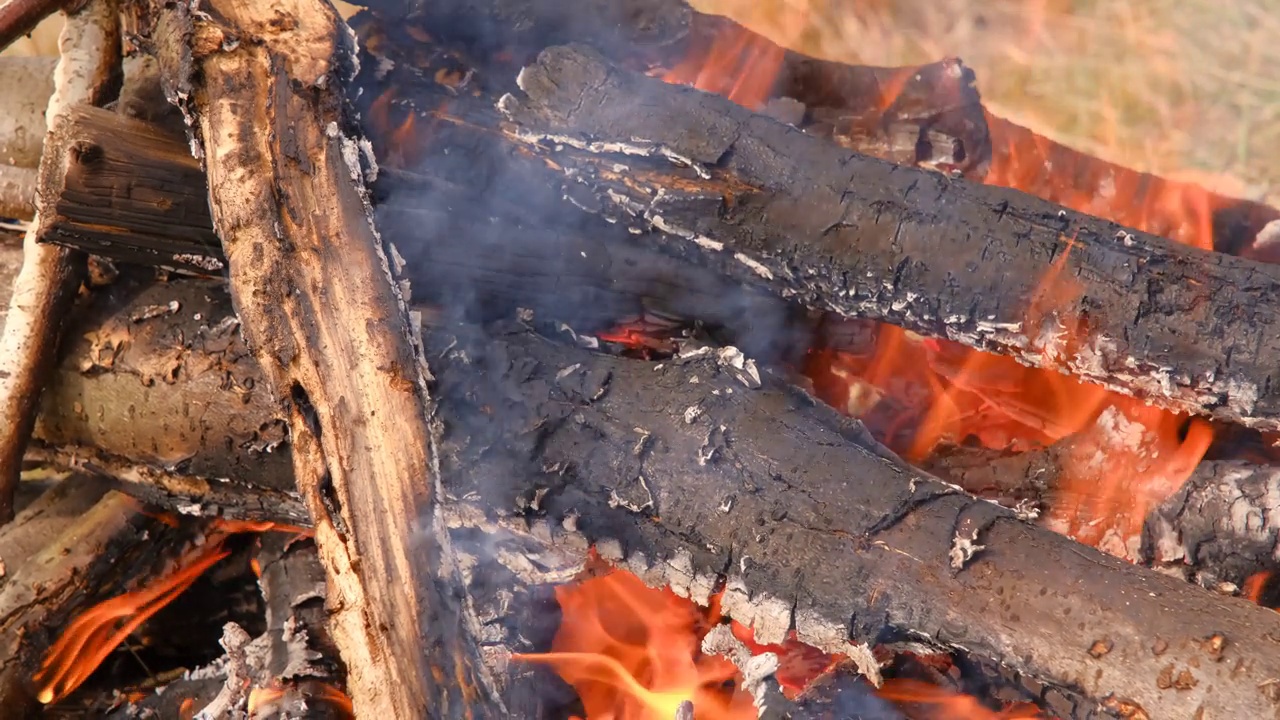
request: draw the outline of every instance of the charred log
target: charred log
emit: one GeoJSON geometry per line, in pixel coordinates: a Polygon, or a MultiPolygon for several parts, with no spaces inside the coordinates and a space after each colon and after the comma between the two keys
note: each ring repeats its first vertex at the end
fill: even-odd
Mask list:
{"type": "Polygon", "coordinates": [[[1021,188],[1053,203],[1081,197],[1093,198],[1095,212],[1127,226],[1159,212],[1161,203],[1181,201],[1201,207],[1208,217],[1181,228],[1156,222],[1146,229],[1161,236],[1195,234],[1210,225],[1214,250],[1273,261],[1278,247],[1264,238],[1263,229],[1280,218],[1280,209],[1257,202],[1215,194],[1195,185],[1137,172],[1071,149],[981,109],[969,71],[951,60],[917,69],[852,67],[787,50],[724,17],[701,14],[681,0],[629,0],[615,3],[581,0],[571,3],[542,0],[485,0],[473,3],[450,1],[423,3],[370,3],[396,40],[378,45],[374,52],[386,52],[385,46],[422,47],[408,36],[425,32],[435,39],[457,40],[480,60],[502,56],[518,66],[532,61],[535,54],[548,45],[587,42],[618,64],[637,70],[661,69],[675,82],[691,79],[681,70],[706,70],[701,61],[715,51],[716,71],[700,73],[703,88],[728,95],[731,84],[748,77],[748,90],[733,95],[765,113],[774,107],[798,102],[803,119],[795,124],[859,151],[872,137],[891,138],[902,158],[914,156],[916,162],[941,169],[958,169],[971,179],[1003,184],[1015,179],[1021,188]]]}
{"type": "MultiPolygon", "coordinates": [[[[1036,694],[1128,698],[1154,715],[1182,716],[1200,705],[1266,711],[1269,701],[1248,674],[1231,676],[1232,653],[1250,654],[1257,672],[1272,672],[1258,663],[1275,613],[1104,556],[903,467],[879,453],[858,426],[800,393],[775,386],[765,370],[758,388],[750,364],[715,351],[658,365],[592,354],[515,331],[490,340],[438,331],[429,336],[441,407],[443,480],[448,497],[480,497],[480,505],[449,503],[443,510],[455,536],[470,529],[492,550],[493,537],[526,538],[581,558],[590,542],[652,584],[670,584],[703,601],[722,575],[729,576],[728,612],[768,640],[795,625],[803,640],[836,651],[855,652],[856,643],[911,638],[968,650],[1015,669],[1036,694]],[[1195,680],[1191,690],[1159,689],[1164,669],[1195,680]],[[1197,643],[1227,638],[1222,663],[1197,643]],[[1061,621],[1066,609],[1075,617],[1083,606],[1091,610],[1069,624],[1061,621]],[[1103,640],[1108,652],[1090,654],[1093,640],[1103,640]],[[821,577],[790,569],[823,566],[821,577]]],[[[247,416],[270,417],[274,405],[255,393],[235,406],[247,416]]],[[[159,384],[150,392],[176,392],[174,386],[159,384]]],[[[216,442],[203,452],[226,452],[224,444],[216,442]]],[[[545,560],[528,567],[564,567],[545,560]]],[[[170,315],[149,322],[176,322],[170,315]]]]}
{"type": "Polygon", "coordinates": [[[981,186],[832,149],[831,145],[719,98],[615,69],[593,52],[580,48],[551,48],[521,74],[523,95],[505,97],[501,107],[523,127],[515,135],[570,176],[580,206],[595,207],[613,220],[666,231],[661,245],[668,251],[811,307],[870,317],[988,351],[1007,354],[1030,366],[1055,368],[1167,408],[1263,428],[1280,428],[1280,382],[1273,382],[1271,360],[1279,350],[1267,329],[1280,322],[1271,298],[1280,287],[1280,268],[1178,245],[1001,188],[981,186]],[[1047,291],[1045,282],[1068,277],[1071,283],[1047,291]]]}

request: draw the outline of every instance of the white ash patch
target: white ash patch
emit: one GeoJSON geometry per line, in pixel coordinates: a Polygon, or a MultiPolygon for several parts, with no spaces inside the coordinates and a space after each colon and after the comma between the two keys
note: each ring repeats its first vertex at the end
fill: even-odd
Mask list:
{"type": "Polygon", "coordinates": [[[959,532],[954,536],[949,555],[949,565],[953,571],[962,570],[967,562],[973,558],[978,552],[985,549],[985,545],[977,543],[979,531],[976,527],[967,535],[959,532]]]}
{"type": "Polygon", "coordinates": [[[754,389],[761,387],[761,377],[755,361],[746,357],[741,350],[733,346],[728,346],[717,350],[717,359],[720,365],[730,371],[733,376],[749,388],[754,389]]]}
{"type": "Polygon", "coordinates": [[[1253,243],[1254,250],[1262,249],[1266,249],[1272,246],[1280,245],[1280,219],[1276,219],[1266,224],[1258,233],[1253,243]]]}
{"type": "Polygon", "coordinates": [[[225,266],[223,262],[216,257],[184,253],[179,253],[171,256],[172,261],[212,272],[221,271],[225,266]]]}
{"type": "Polygon", "coordinates": [[[754,598],[748,591],[744,580],[739,576],[731,576],[727,581],[722,599],[722,608],[727,615],[753,630],[756,640],[763,644],[779,644],[784,641],[791,626],[791,603],[764,592],[754,598]]]}
{"type": "Polygon", "coordinates": [[[848,641],[848,628],[843,624],[830,621],[811,609],[798,609],[795,616],[796,636],[799,641],[832,655],[843,655],[849,658],[861,674],[876,687],[883,685],[883,678],[880,671],[880,664],[876,660],[869,645],[862,643],[855,644],[848,641]]]}
{"type": "Polygon", "coordinates": [[[687,408],[683,414],[683,419],[686,424],[693,424],[704,412],[704,410],[699,403],[696,403],[687,408]]]}
{"type": "Polygon", "coordinates": [[[1180,534],[1163,514],[1157,513],[1147,522],[1147,528],[1152,539],[1153,553],[1153,559],[1155,563],[1162,564],[1180,563],[1187,558],[1186,547],[1180,534]]]}
{"type": "Polygon", "coordinates": [[[767,280],[774,280],[774,275],[766,266],[741,252],[735,252],[734,257],[739,261],[761,277],[767,280]]]}
{"type": "MultiPolygon", "coordinates": [[[[568,135],[545,132],[535,132],[522,128],[510,132],[515,139],[528,144],[550,144],[560,151],[565,147],[570,147],[594,154],[616,154],[643,157],[662,157],[678,166],[691,168],[701,179],[711,180],[711,173],[700,163],[665,146],[638,138],[633,138],[627,141],[593,141],[568,135]]],[[[511,94],[505,94],[497,103],[498,109],[510,119],[518,106],[518,102],[511,94]]]]}
{"type": "Polygon", "coordinates": [[[669,224],[663,216],[659,214],[653,213],[646,216],[650,223],[657,229],[665,233],[689,240],[706,250],[718,252],[724,250],[724,244],[693,232],[669,224]]]}

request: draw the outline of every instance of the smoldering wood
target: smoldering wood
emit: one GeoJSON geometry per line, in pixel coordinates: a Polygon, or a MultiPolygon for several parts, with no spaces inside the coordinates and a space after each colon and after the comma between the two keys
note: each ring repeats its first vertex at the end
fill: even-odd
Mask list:
{"type": "MultiPolygon", "coordinates": [[[[24,236],[24,262],[16,280],[0,344],[0,524],[13,518],[13,492],[19,476],[22,455],[31,433],[47,371],[53,366],[63,324],[84,275],[86,259],[82,253],[67,248],[39,243],[35,220],[24,236]]],[[[119,93],[121,75],[119,6],[116,0],[90,0],[69,10],[59,41],[60,56],[54,72],[54,90],[47,103],[46,128],[52,131],[67,108],[81,103],[102,105],[119,93]]],[[[38,183],[55,171],[56,158],[42,155],[38,183]]],[[[35,215],[47,213],[52,198],[35,196],[35,215]]]]}
{"type": "Polygon", "coordinates": [[[753,626],[761,642],[778,642],[793,625],[802,641],[831,651],[904,634],[1000,660],[1031,678],[1050,679],[1095,698],[1121,698],[1139,705],[1153,717],[1194,715],[1197,707],[1224,712],[1239,702],[1260,716],[1274,717],[1278,708],[1261,675],[1243,681],[1235,673],[1269,655],[1267,635],[1276,632],[1280,617],[1245,600],[1218,597],[1183,582],[1123,562],[1016,519],[1013,514],[894,463],[867,445],[863,429],[798,392],[773,386],[751,390],[739,380],[743,372],[717,364],[714,353],[686,363],[646,364],[591,355],[516,331],[493,342],[464,337],[432,337],[444,425],[444,476],[473,478],[478,483],[449,488],[455,494],[477,493],[492,507],[549,520],[552,532],[581,533],[604,553],[645,579],[705,599],[722,571],[729,577],[722,607],[734,618],[753,626]]]}
{"type": "Polygon", "coordinates": [[[346,671],[326,627],[325,590],[325,575],[313,540],[278,532],[262,534],[257,558],[261,573],[260,585],[266,602],[267,646],[266,662],[257,681],[259,687],[281,690],[281,694],[259,710],[263,715],[274,713],[286,717],[346,718],[351,710],[335,700],[335,695],[342,692],[346,671]]]}
{"type": "Polygon", "coordinates": [[[587,47],[550,48],[521,73],[523,93],[505,98],[501,107],[522,127],[515,135],[577,182],[576,205],[596,208],[615,221],[666,230],[659,245],[669,252],[809,306],[852,316],[866,316],[991,352],[1006,354],[1029,366],[1055,368],[1172,410],[1200,414],[1261,429],[1280,427],[1280,383],[1272,382],[1273,332],[1280,318],[1271,298],[1280,287],[1280,267],[1181,246],[1002,188],[982,186],[849,153],[722,99],[617,69],[587,47]],[[1049,278],[1066,278],[1080,291],[1070,299],[1043,300],[1049,278]]]}
{"type": "MultiPolygon", "coordinates": [[[[1238,460],[1203,460],[1177,492],[1156,507],[1147,518],[1139,558],[1142,563],[1175,571],[1210,589],[1227,584],[1242,588],[1245,580],[1255,573],[1275,567],[1280,560],[1280,498],[1275,491],[1280,485],[1280,471],[1270,465],[1238,460]]],[[[1041,450],[1008,455],[985,450],[952,451],[925,463],[926,469],[976,495],[1013,507],[1023,504],[1044,507],[1064,499],[1060,479],[1078,455],[1075,441],[1069,438],[1041,450]]]]}
{"type": "MultiPolygon", "coordinates": [[[[886,459],[855,424],[797,391],[778,388],[763,370],[766,388],[753,390],[739,382],[745,371],[719,367],[709,357],[660,365],[603,356],[516,332],[491,340],[436,331],[428,336],[440,407],[442,480],[449,498],[480,497],[480,504],[451,501],[442,509],[455,537],[469,529],[480,537],[541,538],[542,549],[582,558],[590,541],[653,585],[669,584],[704,601],[722,572],[729,576],[728,612],[769,639],[795,623],[806,643],[849,651],[841,639],[883,643],[903,636],[958,648],[1015,668],[1035,697],[1126,696],[1156,715],[1182,716],[1197,706],[1265,710],[1271,702],[1250,674],[1227,678],[1235,654],[1262,658],[1275,613],[1104,556],[886,459]],[[1204,655],[1198,642],[1217,633],[1229,640],[1223,662],[1204,655]],[[1164,669],[1196,682],[1192,690],[1158,689],[1164,669]],[[1097,658],[1088,653],[1096,639],[1111,649],[1097,658]],[[822,566],[820,577],[789,569],[822,566]],[[961,567],[951,569],[953,550],[961,567]]],[[[275,406],[262,394],[252,394],[247,404],[225,392],[209,402],[230,402],[248,417],[270,418],[275,406]]],[[[566,568],[562,581],[572,577],[572,563],[543,560],[541,566],[566,568]]],[[[176,323],[171,314],[147,322],[176,323]]]]}
{"type": "MultiPolygon", "coordinates": [[[[1109,206],[1107,196],[1120,198],[1143,211],[1171,198],[1193,198],[1210,212],[1214,250],[1274,261],[1277,247],[1258,242],[1265,227],[1280,218],[1280,210],[1265,204],[1206,191],[1196,185],[1140,173],[1068,148],[982,109],[966,68],[949,60],[922,67],[918,77],[908,69],[852,67],[784,49],[724,17],[699,13],[682,0],[631,0],[615,3],[581,0],[572,3],[543,0],[483,0],[471,3],[448,0],[428,3],[368,3],[393,35],[419,28],[438,40],[454,38],[483,58],[502,56],[521,66],[548,45],[587,42],[614,61],[636,70],[693,68],[715,47],[719,69],[734,52],[754,55],[755,71],[740,75],[754,80],[777,71],[765,91],[767,104],[784,99],[799,101],[805,110],[802,128],[866,153],[849,142],[866,143],[873,134],[909,141],[905,154],[939,169],[955,168],[971,179],[983,180],[989,166],[1010,168],[1009,153],[1018,152],[1017,178],[1038,196],[1057,203],[1069,195],[1092,197],[1100,209],[1109,206]],[[949,98],[943,113],[936,99],[940,91],[949,98]],[[719,42],[727,31],[737,42],[719,42]]],[[[393,46],[422,46],[415,40],[401,40],[393,46]]],[[[732,83],[738,76],[721,78],[732,83]]]]}
{"type": "Polygon", "coordinates": [[[208,174],[210,204],[228,262],[229,285],[250,349],[289,421],[295,480],[311,514],[331,600],[330,628],[350,673],[348,681],[356,713],[373,717],[499,717],[504,715],[480,660],[465,609],[449,592],[457,568],[428,523],[436,501],[434,447],[427,425],[426,363],[409,327],[404,303],[372,223],[364,186],[368,149],[352,120],[344,94],[355,70],[351,32],[331,5],[321,0],[304,0],[267,6],[254,2],[220,0],[198,14],[185,5],[156,5],[156,23],[147,33],[156,50],[168,98],[181,105],[208,174]]]}
{"type": "Polygon", "coordinates": [[[156,574],[166,561],[171,560],[190,537],[140,512],[136,501],[119,492],[106,491],[107,485],[99,479],[78,476],[57,485],[0,533],[0,555],[6,562],[6,572],[0,580],[0,671],[0,718],[24,718],[35,706],[36,691],[31,678],[40,665],[44,654],[70,620],[97,602],[132,588],[138,580],[156,574]]]}

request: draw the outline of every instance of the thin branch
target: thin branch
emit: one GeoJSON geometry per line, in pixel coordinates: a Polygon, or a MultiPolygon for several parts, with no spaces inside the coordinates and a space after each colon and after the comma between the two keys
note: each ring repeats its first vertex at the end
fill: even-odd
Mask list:
{"type": "MultiPolygon", "coordinates": [[[[24,263],[15,283],[0,348],[0,524],[13,518],[13,496],[19,477],[22,455],[35,421],[36,408],[47,373],[51,371],[63,321],[76,294],[84,268],[84,254],[60,247],[40,244],[35,231],[29,229],[24,240],[24,263]]],[[[117,0],[92,0],[68,16],[59,41],[60,57],[55,72],[55,89],[47,107],[48,129],[52,129],[69,108],[81,103],[100,104],[118,90],[121,58],[119,16],[117,0]]],[[[51,172],[57,160],[46,156],[41,160],[41,175],[51,172]]],[[[36,215],[47,211],[37,197],[36,215]]]]}
{"type": "Polygon", "coordinates": [[[32,32],[40,22],[58,10],[74,5],[74,0],[8,0],[0,6],[0,50],[6,48],[18,39],[32,32]]]}

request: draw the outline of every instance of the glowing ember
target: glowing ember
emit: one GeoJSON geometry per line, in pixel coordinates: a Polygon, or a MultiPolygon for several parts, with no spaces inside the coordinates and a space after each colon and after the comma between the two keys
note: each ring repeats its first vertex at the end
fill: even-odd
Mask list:
{"type": "Polygon", "coordinates": [[[899,704],[913,706],[912,717],[922,720],[1031,720],[1045,717],[1033,706],[1027,705],[1015,706],[999,712],[989,710],[973,697],[949,692],[944,689],[923,682],[901,679],[890,679],[877,691],[881,697],[899,704]]]}
{"type": "Polygon", "coordinates": [[[683,702],[692,700],[698,720],[754,720],[756,713],[749,696],[723,687],[737,676],[733,664],[722,658],[701,655],[700,643],[710,625],[692,602],[678,597],[668,590],[652,590],[635,576],[624,571],[613,571],[581,582],[555,588],[563,618],[549,654],[519,655],[518,659],[548,663],[578,692],[589,720],[670,720],[683,702]]]}
{"type": "MultiPolygon", "coordinates": [[[[652,589],[626,570],[610,569],[591,579],[555,588],[563,618],[549,653],[516,655],[516,659],[548,664],[579,693],[588,720],[671,720],[682,703],[691,700],[697,720],[753,720],[758,716],[749,696],[735,686],[742,679],[729,661],[700,654],[701,640],[721,618],[716,597],[706,609],[665,589],[652,589]]],[[[891,679],[876,693],[885,699],[912,707],[911,717],[927,720],[1007,720],[1042,717],[1033,706],[1023,705],[997,712],[989,710],[975,699],[919,682],[891,679]]],[[[788,696],[794,697],[841,661],[792,638],[780,645],[756,644],[749,629],[733,621],[733,634],[755,654],[774,652],[781,662],[776,678],[788,696]]]]}

